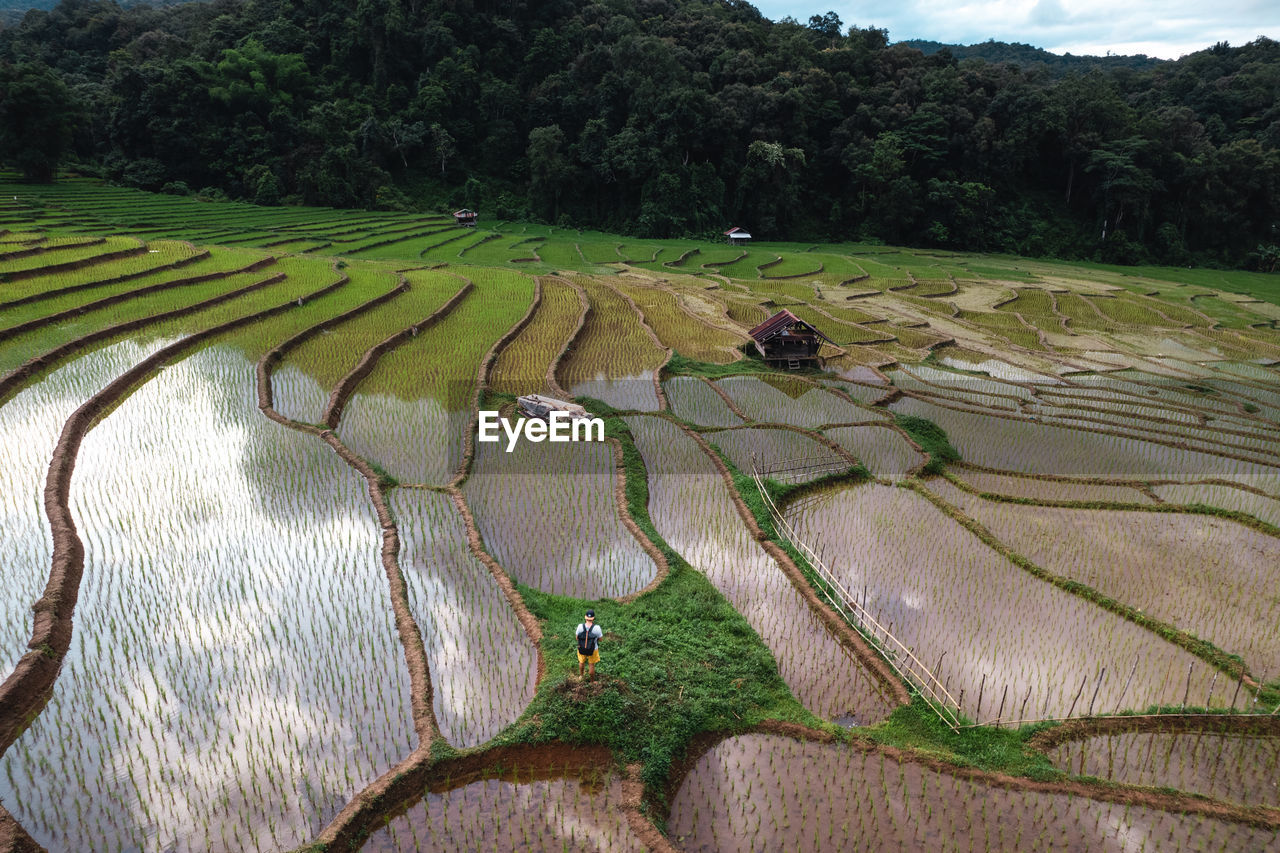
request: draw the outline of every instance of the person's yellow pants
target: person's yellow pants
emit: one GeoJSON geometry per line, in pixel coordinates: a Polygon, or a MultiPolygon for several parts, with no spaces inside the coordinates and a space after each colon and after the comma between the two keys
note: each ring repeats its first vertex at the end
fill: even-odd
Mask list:
{"type": "Polygon", "coordinates": [[[598,663],[600,660],[600,656],[598,648],[594,650],[590,656],[584,655],[579,652],[578,655],[579,664],[588,663],[598,663]]]}

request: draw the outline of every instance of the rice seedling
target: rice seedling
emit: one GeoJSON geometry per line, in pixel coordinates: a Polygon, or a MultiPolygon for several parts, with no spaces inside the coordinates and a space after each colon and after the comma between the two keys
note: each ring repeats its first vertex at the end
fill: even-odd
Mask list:
{"type": "Polygon", "coordinates": [[[940,425],[967,463],[1014,473],[1041,473],[1068,477],[1134,481],[1220,479],[1240,482],[1280,496],[1280,468],[1229,458],[1203,451],[1189,450],[1128,437],[1012,419],[987,416],[979,411],[961,410],[906,397],[890,405],[892,412],[922,416],[940,425]]]}
{"type": "Polygon", "coordinates": [[[773,735],[747,734],[723,741],[699,759],[673,798],[668,830],[689,851],[722,851],[824,849],[924,849],[942,845],[950,851],[1020,851],[1030,849],[1110,849],[1121,839],[1153,849],[1267,850],[1280,839],[1274,830],[1255,829],[1205,816],[1161,811],[1151,806],[1098,802],[1063,792],[1010,790],[842,745],[799,742],[773,735]]]}
{"type": "Polygon", "coordinates": [[[868,420],[862,409],[851,404],[819,386],[783,376],[762,375],[758,376],[731,376],[716,380],[716,385],[732,398],[735,404],[749,419],[762,423],[781,423],[810,428],[828,424],[853,423],[868,420]]]}
{"type": "Polygon", "coordinates": [[[966,468],[952,468],[951,473],[975,491],[1034,501],[1067,501],[1148,504],[1153,502],[1146,494],[1133,486],[1091,482],[1081,482],[1045,479],[1029,476],[1012,475],[966,468]]]}
{"type": "Polygon", "coordinates": [[[531,393],[550,393],[554,390],[548,387],[547,378],[550,367],[569,343],[570,337],[578,326],[582,313],[582,306],[578,291],[564,281],[545,277],[542,281],[542,300],[532,320],[499,354],[490,373],[490,387],[497,392],[519,395],[531,393]]]}
{"type": "MultiPolygon", "coordinates": [[[[277,408],[283,415],[310,423],[320,423],[330,394],[342,379],[359,361],[368,349],[406,326],[423,321],[455,294],[462,284],[456,277],[442,273],[416,272],[408,290],[375,308],[314,337],[287,353],[273,377],[277,408]]],[[[349,286],[371,297],[386,293],[396,288],[399,276],[386,269],[367,264],[352,263],[343,270],[352,279],[349,286]]]]}
{"type": "Polygon", "coordinates": [[[49,848],[106,850],[288,847],[306,841],[360,786],[388,768],[413,745],[407,678],[378,560],[379,534],[361,480],[321,443],[263,420],[257,411],[253,363],[229,347],[216,347],[171,365],[115,409],[83,441],[70,502],[86,548],[86,561],[72,646],[48,707],[1,760],[0,795],[23,824],[49,848]]]}
{"type": "Polygon", "coordinates": [[[25,650],[31,635],[32,605],[43,592],[53,548],[41,500],[50,459],[65,420],[73,411],[121,373],[162,346],[166,342],[157,340],[142,346],[128,340],[91,352],[57,369],[0,405],[0,443],[5,449],[5,464],[0,467],[0,537],[6,544],[8,570],[0,584],[0,668],[7,674],[25,650]]]}
{"type": "Polygon", "coordinates": [[[745,472],[756,470],[767,471],[770,477],[781,482],[792,483],[806,482],[830,474],[845,471],[852,467],[851,462],[827,446],[805,435],[788,429],[776,428],[748,428],[724,430],[706,435],[707,440],[716,447],[739,469],[745,472]]]}
{"type": "Polygon", "coordinates": [[[729,409],[723,397],[715,391],[714,387],[700,377],[690,376],[672,376],[663,381],[662,387],[673,413],[680,418],[699,425],[724,427],[740,425],[744,422],[729,409]]]}
{"type": "Polygon", "coordinates": [[[396,489],[388,497],[401,535],[400,565],[428,655],[434,690],[434,712],[442,734],[453,746],[468,747],[484,743],[517,718],[532,698],[537,667],[536,651],[516,619],[492,575],[470,552],[462,522],[451,500],[441,493],[414,489],[396,489]]]}
{"type": "Polygon", "coordinates": [[[657,566],[622,523],[615,499],[615,465],[612,447],[603,443],[534,443],[520,440],[509,454],[501,444],[478,443],[474,466],[463,488],[487,549],[518,582],[544,591],[590,599],[625,596],[644,588],[654,579],[657,566]]]}
{"type": "Polygon", "coordinates": [[[1068,772],[1133,784],[1179,789],[1242,804],[1280,807],[1280,738],[1210,731],[1185,733],[1135,732],[1100,735],[1066,743],[1053,750],[1049,756],[1055,765],[1068,772]]]}
{"type": "MultiPolygon", "coordinates": [[[[441,792],[426,792],[422,800],[371,837],[361,850],[379,853],[416,853],[428,850],[555,850],[567,853],[594,853],[598,851],[644,851],[646,847],[632,832],[621,810],[625,798],[619,778],[604,768],[606,779],[590,784],[573,778],[554,778],[523,782],[489,779],[441,792]]],[[[518,780],[522,769],[516,765],[509,773],[518,780]]]]}
{"type": "Polygon", "coordinates": [[[928,488],[975,519],[1010,548],[1053,573],[1079,581],[1149,615],[1183,629],[1238,655],[1261,672],[1280,671],[1280,601],[1270,594],[1280,582],[1280,540],[1223,518],[1199,515],[1033,506],[988,501],[962,491],[947,481],[931,481],[928,488]]]}
{"type": "Polygon", "coordinates": [[[636,304],[659,339],[664,345],[689,358],[710,363],[725,364],[738,360],[742,355],[737,349],[744,339],[720,327],[707,324],[686,312],[675,292],[657,287],[635,285],[620,279],[613,287],[630,297],[636,304]]]}
{"type": "MultiPolygon", "coordinates": [[[[351,449],[378,463],[401,481],[440,484],[450,480],[461,463],[466,431],[470,428],[478,370],[481,359],[504,333],[527,312],[533,293],[533,279],[518,273],[476,268],[466,272],[477,287],[447,317],[383,357],[357,389],[343,413],[338,432],[351,449]]],[[[419,273],[409,273],[411,285],[419,273]]]]}
{"type": "Polygon", "coordinates": [[[1120,616],[1036,578],[991,549],[912,490],[874,484],[832,488],[797,499],[783,511],[802,541],[826,554],[826,563],[848,591],[862,594],[868,610],[923,661],[937,663],[935,674],[959,700],[962,712],[981,723],[997,717],[1000,690],[1018,697],[1028,695],[1029,716],[1058,717],[1158,704],[1229,705],[1234,698],[1211,665],[1120,616]],[[1130,685],[1125,678],[1135,660],[1140,663],[1130,685]]]}
{"type": "Polygon", "coordinates": [[[850,652],[836,642],[773,561],[747,532],[715,467],[693,440],[668,421],[651,417],[635,416],[627,419],[648,470],[651,519],[666,542],[706,576],[744,616],[777,658],[780,674],[800,702],[818,716],[866,725],[884,718],[891,708],[876,684],[850,652]],[[814,649],[824,650],[822,666],[814,666],[814,649]]]}
{"type": "Polygon", "coordinates": [[[572,344],[569,355],[562,361],[557,372],[557,382],[573,395],[595,397],[617,408],[651,411],[659,407],[653,380],[654,372],[667,360],[667,353],[658,346],[643,327],[637,309],[612,288],[585,277],[575,277],[575,281],[585,288],[592,307],[586,323],[572,344]]]}
{"type": "Polygon", "coordinates": [[[913,470],[925,464],[928,460],[926,456],[914,448],[902,434],[890,426],[873,426],[839,427],[826,430],[825,434],[858,459],[877,479],[902,480],[913,470]]]}

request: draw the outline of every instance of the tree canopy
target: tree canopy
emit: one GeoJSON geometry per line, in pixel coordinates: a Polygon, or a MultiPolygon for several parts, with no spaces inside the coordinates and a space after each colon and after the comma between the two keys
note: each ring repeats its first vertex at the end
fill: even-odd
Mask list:
{"type": "Polygon", "coordinates": [[[1280,45],[1264,37],[1236,49],[1221,44],[1174,62],[1048,65],[1027,61],[1021,45],[1005,63],[889,44],[884,29],[845,26],[835,13],[772,23],[744,0],[554,0],[498,3],[491,0],[232,0],[125,9],[107,0],[67,0],[0,32],[0,110],[6,110],[0,157],[38,180],[68,158],[113,180],[155,190],[193,188],[270,204],[296,202],[355,207],[478,207],[496,218],[521,217],[656,237],[711,234],[736,223],[767,239],[855,239],[1132,262],[1261,264],[1259,249],[1280,243],[1280,45]]]}

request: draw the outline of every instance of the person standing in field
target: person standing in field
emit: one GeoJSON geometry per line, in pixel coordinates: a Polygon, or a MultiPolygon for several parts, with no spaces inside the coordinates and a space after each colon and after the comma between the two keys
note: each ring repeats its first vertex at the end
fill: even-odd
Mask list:
{"type": "Polygon", "coordinates": [[[602,629],[595,623],[594,610],[587,610],[584,618],[584,622],[579,624],[575,632],[576,636],[579,665],[579,677],[583,674],[584,665],[589,667],[589,679],[594,680],[595,665],[600,659],[598,645],[603,635],[602,629]]]}

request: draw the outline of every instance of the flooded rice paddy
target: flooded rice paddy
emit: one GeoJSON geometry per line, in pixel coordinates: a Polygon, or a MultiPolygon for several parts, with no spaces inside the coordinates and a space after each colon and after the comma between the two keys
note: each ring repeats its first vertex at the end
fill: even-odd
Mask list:
{"type": "Polygon", "coordinates": [[[1238,655],[1261,673],[1280,672],[1280,545],[1280,540],[1223,518],[1194,514],[1027,506],[986,500],[962,491],[943,479],[932,479],[927,488],[978,521],[1009,548],[1051,572],[1084,583],[1117,600],[1192,633],[1238,655]]]}
{"type": "Polygon", "coordinates": [[[608,443],[534,443],[522,440],[508,453],[504,443],[479,443],[471,475],[463,488],[487,549],[517,581],[544,591],[593,599],[625,596],[643,589],[656,577],[657,566],[622,522],[615,497],[616,474],[613,448],[608,443]]]}
{"type": "Polygon", "coordinates": [[[0,761],[0,798],[37,840],[53,849],[166,851],[285,848],[308,840],[359,788],[403,757],[414,746],[404,657],[393,625],[386,580],[378,559],[380,539],[363,481],[320,441],[265,420],[257,410],[253,363],[230,349],[214,348],[166,367],[92,430],[81,445],[69,502],[87,553],[73,641],[50,704],[0,761]]]}
{"type": "Polygon", "coordinates": [[[677,426],[660,418],[636,416],[626,419],[648,469],[651,518],[662,537],[695,568],[703,572],[761,636],[778,661],[780,673],[797,698],[816,715],[849,723],[869,724],[884,718],[892,708],[872,678],[826,629],[774,561],[749,534],[729,496],[728,489],[716,468],[700,447],[677,426]]]}
{"type": "Polygon", "coordinates": [[[32,632],[32,606],[42,593],[47,582],[52,554],[52,541],[43,507],[43,494],[50,460],[67,417],[121,373],[169,342],[158,340],[142,346],[129,340],[89,353],[53,371],[40,382],[25,388],[0,406],[0,447],[4,447],[4,464],[0,466],[0,540],[3,544],[4,573],[0,573],[0,664],[6,674],[26,651],[32,632]]]}
{"type": "Polygon", "coordinates": [[[471,553],[457,508],[447,495],[425,490],[395,489],[388,498],[401,537],[400,568],[408,587],[410,606],[423,635],[434,692],[434,710],[442,734],[453,745],[466,748],[485,742],[517,718],[532,698],[537,665],[536,652],[489,570],[471,553]]]}
{"type": "Polygon", "coordinates": [[[1051,751],[1050,756],[1056,766],[1067,772],[1138,785],[1173,788],[1241,804],[1280,807],[1280,738],[1208,732],[1171,733],[1151,732],[1131,732],[1096,736],[1064,744],[1051,751]]]}
{"type": "Polygon", "coordinates": [[[1206,663],[1119,616],[1030,575],[985,544],[913,490],[874,484],[834,487],[798,499],[783,511],[802,541],[824,553],[827,564],[851,595],[864,599],[868,610],[935,672],[968,716],[976,720],[1058,717],[1179,703],[1187,692],[1189,704],[1225,706],[1234,698],[1231,684],[1206,663]]]}
{"type": "Polygon", "coordinates": [[[1280,834],[1195,815],[1182,815],[1140,806],[1106,803],[1065,794],[1008,790],[842,745],[801,742],[774,735],[749,734],[722,741],[699,759],[674,796],[668,827],[671,836],[684,851],[849,850],[944,850],[969,851],[1084,850],[1095,851],[1182,850],[1233,851],[1274,849],[1280,834]]]}
{"type": "MultiPolygon", "coordinates": [[[[603,766],[598,777],[540,779],[523,782],[489,779],[444,792],[426,794],[424,799],[374,834],[362,848],[363,853],[416,853],[435,850],[560,851],[567,853],[599,853],[609,851],[640,853],[646,848],[633,833],[621,809],[623,798],[620,779],[603,766]]],[[[520,777],[518,765],[512,775],[520,777]]]]}

